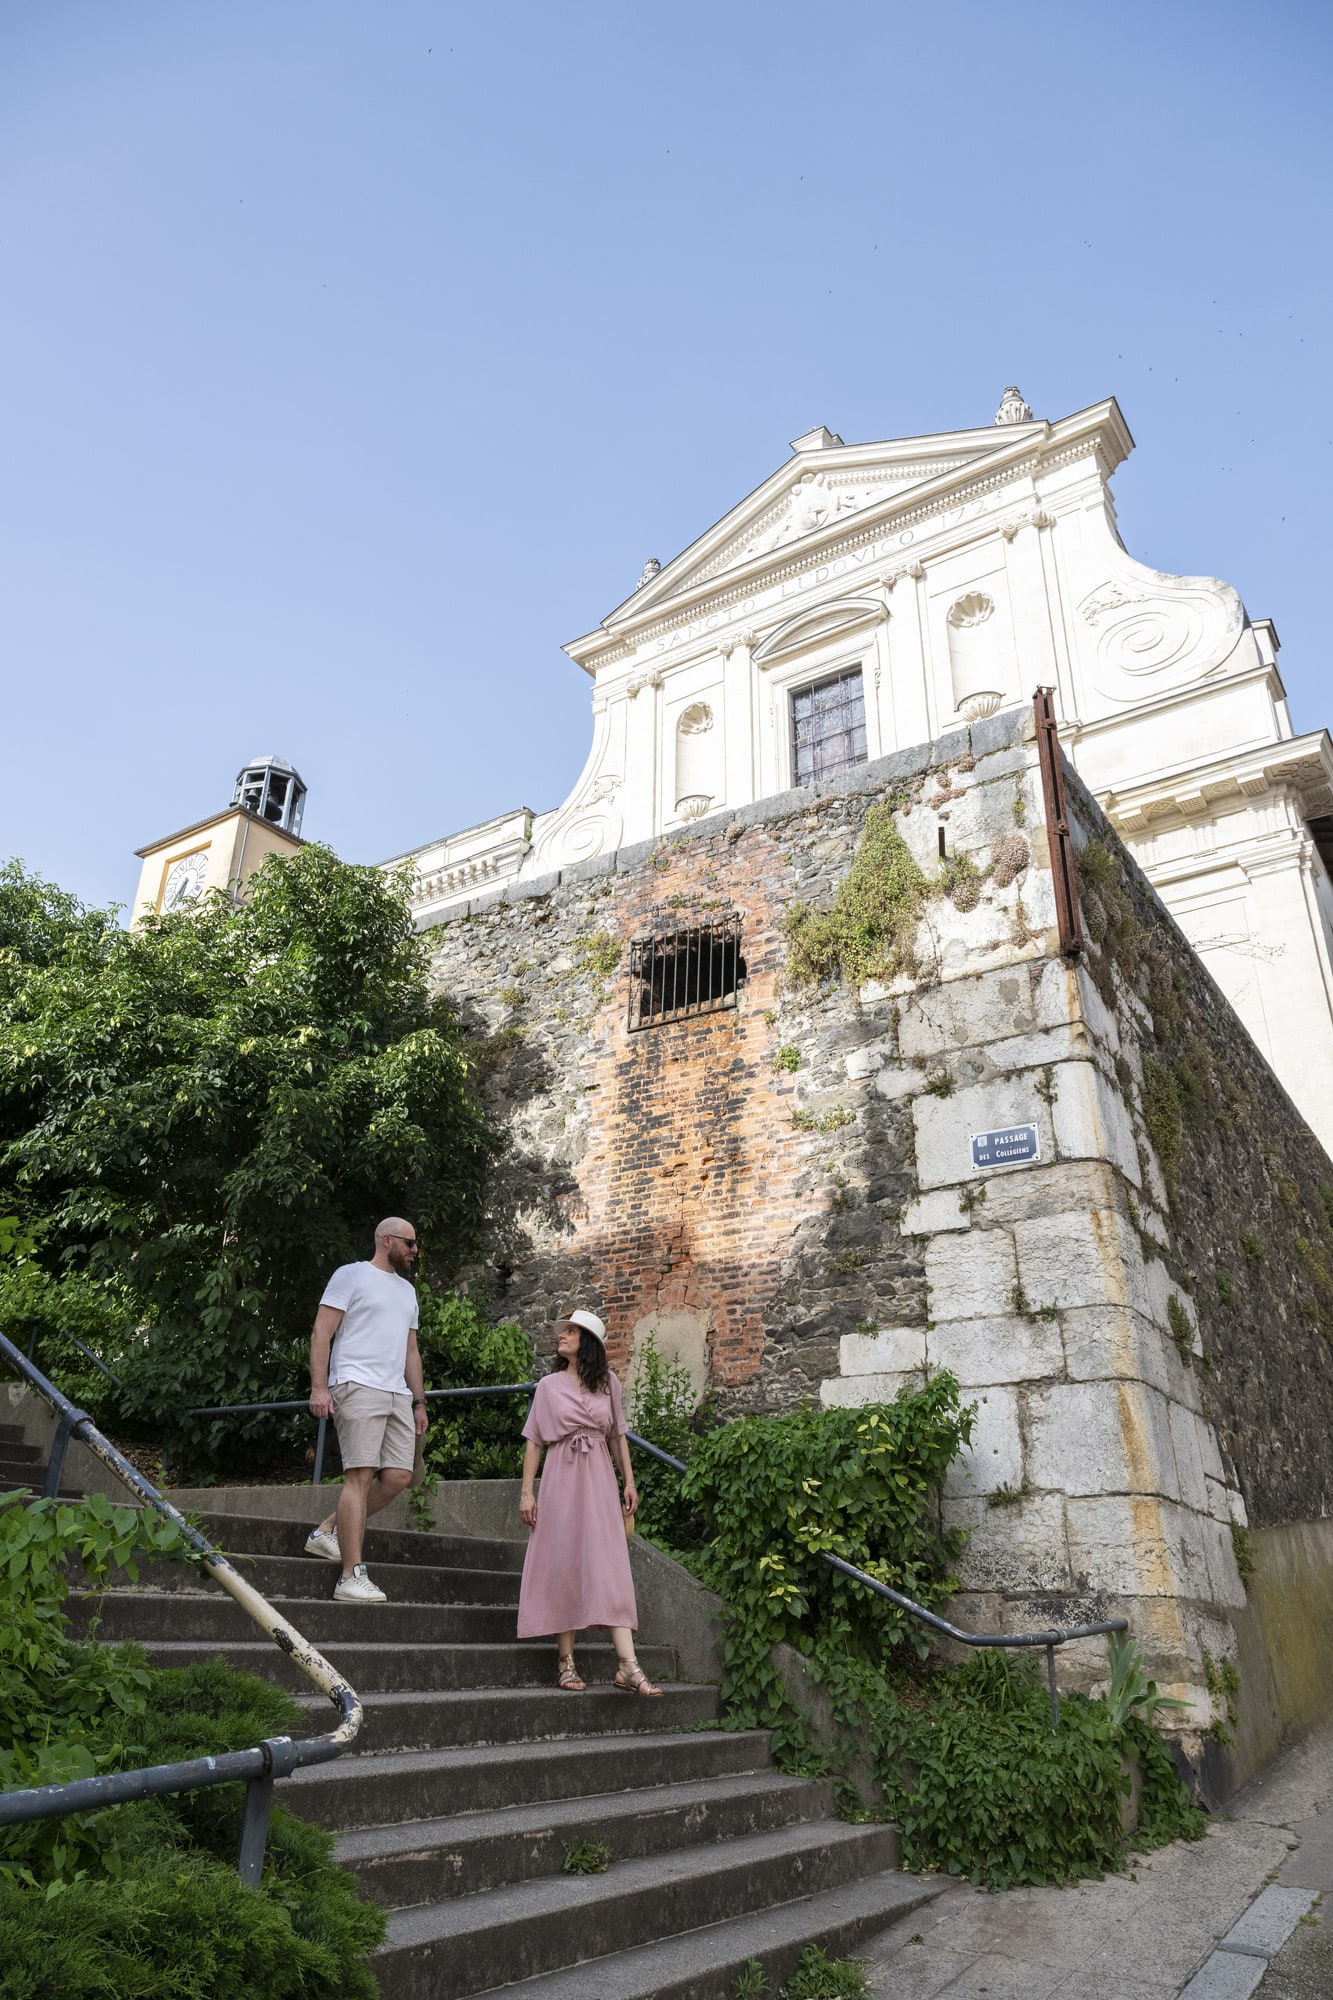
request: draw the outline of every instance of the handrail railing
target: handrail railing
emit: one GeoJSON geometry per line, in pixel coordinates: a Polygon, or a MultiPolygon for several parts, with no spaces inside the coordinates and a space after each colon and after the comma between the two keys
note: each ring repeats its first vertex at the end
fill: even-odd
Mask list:
{"type": "Polygon", "coordinates": [[[332,1732],[312,1739],[270,1738],[246,1750],[97,1776],[60,1785],[0,1792],[0,1827],[65,1816],[149,1797],[241,1780],[247,1784],[236,1866],[243,1883],[256,1887],[261,1880],[274,1781],[300,1768],[336,1759],[356,1741],[363,1724],[362,1702],[350,1684],[237,1570],[98,1430],[90,1417],[62,1395],[17,1347],[0,1333],[0,1356],[53,1407],[58,1419],[46,1481],[46,1494],[56,1496],[68,1441],[75,1436],[142,1502],[171,1519],[202,1559],[202,1565],[337,1709],[342,1720],[332,1732]]]}
{"type": "MultiPolygon", "coordinates": [[[[920,1623],[959,1644],[977,1649],[1044,1650],[1053,1727],[1060,1727],[1059,1697],[1055,1673],[1055,1649],[1076,1640],[1128,1631],[1128,1620],[1124,1617],[1066,1628],[1054,1627],[1032,1633],[972,1633],[953,1624],[844,1559],[824,1550],[820,1557],[827,1565],[888,1601],[920,1623]]],[[[537,1385],[530,1383],[425,1390],[427,1400],[476,1398],[521,1394],[531,1397],[537,1385]]],[[[188,1412],[198,1416],[216,1416],[264,1411],[287,1412],[308,1409],[308,1398],[201,1408],[188,1412]]],[[[629,1443],[681,1475],[689,1470],[685,1463],[631,1430],[626,1432],[629,1443]]],[[[319,1419],[313,1485],[320,1485],[327,1419],[319,1419]]]]}

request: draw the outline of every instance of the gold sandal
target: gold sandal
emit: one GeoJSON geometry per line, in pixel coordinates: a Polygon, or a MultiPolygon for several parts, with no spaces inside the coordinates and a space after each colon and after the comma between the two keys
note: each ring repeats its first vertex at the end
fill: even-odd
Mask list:
{"type": "Polygon", "coordinates": [[[664,1691],[649,1680],[636,1660],[618,1667],[613,1684],[616,1689],[645,1696],[660,1697],[664,1691]]]}
{"type": "Polygon", "coordinates": [[[558,1656],[558,1672],[557,1687],[564,1691],[584,1691],[587,1685],[578,1675],[573,1654],[558,1656]]]}

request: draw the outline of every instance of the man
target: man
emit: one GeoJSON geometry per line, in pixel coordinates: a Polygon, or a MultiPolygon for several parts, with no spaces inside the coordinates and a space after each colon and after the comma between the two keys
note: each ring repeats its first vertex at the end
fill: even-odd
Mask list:
{"type": "Polygon", "coordinates": [[[361,1555],[367,1517],[381,1510],[412,1482],[417,1437],[428,1427],[418,1340],[418,1303],[411,1277],[419,1254],[415,1228],[402,1218],[390,1217],[377,1225],[373,1260],[339,1267],[328,1284],[317,1313],[311,1338],[311,1413],[319,1418],[333,1417],[345,1472],[336,1510],[309,1533],[305,1552],[341,1563],[342,1574],[333,1594],[339,1602],[385,1603],[385,1594],[371,1581],[361,1555]]]}

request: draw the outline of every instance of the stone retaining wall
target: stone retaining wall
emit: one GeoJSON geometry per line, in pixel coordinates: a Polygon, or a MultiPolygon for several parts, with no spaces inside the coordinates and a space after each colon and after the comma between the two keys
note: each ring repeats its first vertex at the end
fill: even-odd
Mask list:
{"type": "MultiPolygon", "coordinates": [[[[432,933],[437,977],[477,1036],[489,1105],[511,1142],[493,1185],[489,1258],[474,1274],[548,1352],[552,1318],[578,1301],[604,1312],[620,1369],[648,1330],[687,1363],[724,1414],[786,1407],[803,1397],[858,1404],[890,1397],[924,1370],[952,1369],[977,1408],[973,1447],[950,1477],[945,1507],[970,1533],[959,1614],[973,1626],[1014,1630],[1128,1614],[1156,1676],[1190,1703],[1195,1751],[1207,1724],[1227,1728],[1216,1663],[1236,1655],[1248,1506],[1262,1523],[1321,1516],[1333,1478],[1333,1286],[1328,1279],[1333,1169],[1145,880],[1071,777],[1088,942],[1080,960],[1060,956],[1032,720],[1020,711],[866,767],[820,792],[798,792],[704,822],[691,836],[584,862],[550,880],[480,900],[432,933]],[[794,904],[828,908],[851,868],[871,807],[884,802],[930,885],[915,934],[913,975],[852,988],[793,979],[783,922],[794,904]],[[718,912],[739,913],[747,975],[734,1010],[632,1033],[625,1018],[630,940],[718,912]],[[976,1167],[973,1135],[1033,1126],[1034,1159],[976,1167]]],[[[1065,1653],[1065,1678],[1094,1687],[1106,1674],[1100,1644],[1065,1653]]]]}

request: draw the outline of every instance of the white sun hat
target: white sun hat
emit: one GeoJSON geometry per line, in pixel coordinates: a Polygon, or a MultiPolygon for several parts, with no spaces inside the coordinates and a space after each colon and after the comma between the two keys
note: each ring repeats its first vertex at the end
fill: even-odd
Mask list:
{"type": "Polygon", "coordinates": [[[569,1322],[587,1330],[604,1346],[606,1345],[606,1331],[604,1322],[595,1314],[583,1309],[572,1311],[567,1317],[569,1322]]]}

